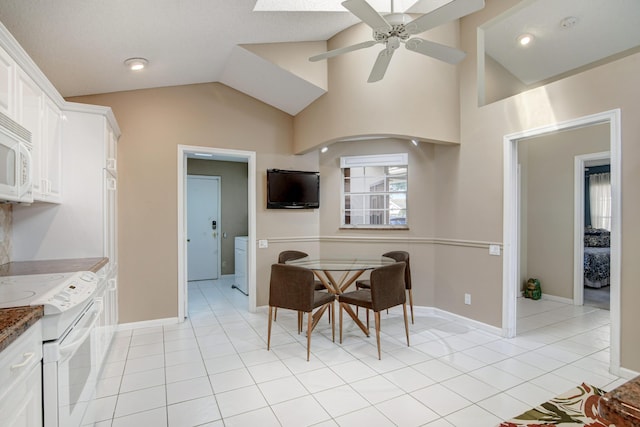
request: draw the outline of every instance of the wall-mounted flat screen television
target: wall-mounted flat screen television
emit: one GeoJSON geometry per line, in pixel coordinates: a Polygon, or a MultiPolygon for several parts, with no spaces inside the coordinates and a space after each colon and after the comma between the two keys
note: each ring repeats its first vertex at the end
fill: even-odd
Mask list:
{"type": "Polygon", "coordinates": [[[319,172],[289,170],[273,169],[267,169],[267,209],[308,209],[319,208],[319,199],[320,179],[319,172]]]}

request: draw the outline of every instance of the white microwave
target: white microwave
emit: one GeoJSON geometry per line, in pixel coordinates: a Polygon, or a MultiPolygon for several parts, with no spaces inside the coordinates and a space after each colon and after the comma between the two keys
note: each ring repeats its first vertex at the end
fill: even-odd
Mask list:
{"type": "Polygon", "coordinates": [[[4,114],[0,113],[0,201],[11,202],[24,202],[29,203],[33,202],[32,181],[31,133],[23,127],[4,114]]]}

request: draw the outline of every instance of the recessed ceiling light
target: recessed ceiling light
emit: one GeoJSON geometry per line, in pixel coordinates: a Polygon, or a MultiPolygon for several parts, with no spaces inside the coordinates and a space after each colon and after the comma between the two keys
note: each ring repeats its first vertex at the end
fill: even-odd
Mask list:
{"type": "Polygon", "coordinates": [[[148,63],[148,60],[144,58],[129,58],[124,61],[124,63],[130,70],[134,71],[138,71],[144,69],[148,63]]]}
{"type": "Polygon", "coordinates": [[[526,34],[521,34],[517,39],[518,43],[522,46],[525,46],[530,45],[534,38],[531,34],[528,34],[524,33],[526,34]]]}

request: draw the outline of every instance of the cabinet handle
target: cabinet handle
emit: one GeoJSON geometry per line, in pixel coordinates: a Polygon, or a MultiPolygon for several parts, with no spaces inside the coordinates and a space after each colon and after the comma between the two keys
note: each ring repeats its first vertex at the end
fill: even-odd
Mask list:
{"type": "Polygon", "coordinates": [[[10,369],[13,370],[21,368],[27,365],[30,361],[35,355],[35,353],[33,352],[23,353],[23,358],[25,359],[22,363],[16,364],[11,366],[10,369]]]}

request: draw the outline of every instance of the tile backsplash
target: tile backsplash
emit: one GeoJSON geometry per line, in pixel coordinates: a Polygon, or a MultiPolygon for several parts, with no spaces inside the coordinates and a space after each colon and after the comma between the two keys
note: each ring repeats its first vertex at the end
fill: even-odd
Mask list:
{"type": "Polygon", "coordinates": [[[10,262],[11,244],[12,208],[12,205],[6,204],[0,204],[0,265],[10,262]]]}

